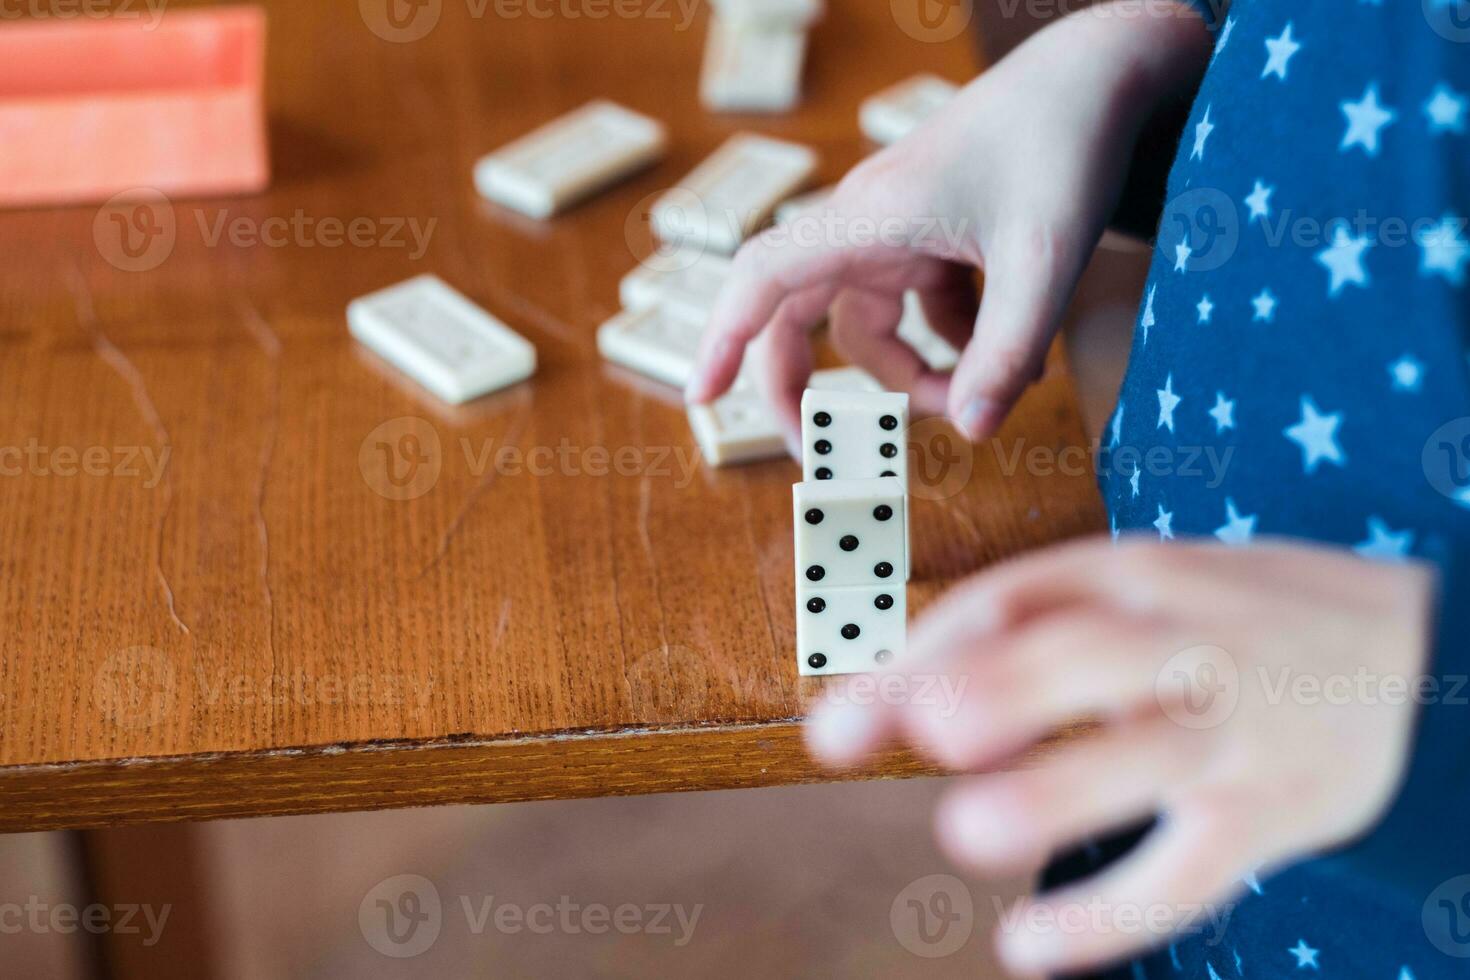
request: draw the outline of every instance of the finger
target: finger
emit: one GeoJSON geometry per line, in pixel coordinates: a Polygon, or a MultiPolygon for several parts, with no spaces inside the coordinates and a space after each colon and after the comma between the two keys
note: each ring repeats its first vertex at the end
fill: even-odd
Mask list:
{"type": "Polygon", "coordinates": [[[974,333],[956,368],[949,396],[949,414],[974,441],[994,433],[1025,389],[1040,375],[1049,345],[1080,270],[1079,260],[1063,251],[1065,245],[1044,230],[1020,241],[1000,244],[988,264],[974,333]]]}
{"type": "Polygon", "coordinates": [[[888,390],[910,394],[910,412],[918,416],[941,414],[945,411],[948,376],[931,371],[917,353],[894,333],[903,312],[903,301],[895,296],[849,289],[839,293],[831,309],[831,338],[838,351],[849,361],[865,369],[888,390]]]}
{"type": "Polygon", "coordinates": [[[941,283],[917,291],[923,313],[933,331],[959,350],[963,350],[972,337],[979,308],[979,296],[972,268],[955,265],[941,283]]]}
{"type": "Polygon", "coordinates": [[[1008,966],[1019,971],[1058,973],[1097,967],[1152,948],[1179,934],[1204,929],[1223,929],[1242,878],[1257,862],[1249,860],[1249,846],[1230,821],[1201,809],[1171,812],[1135,851],[1101,873],[1053,895],[1022,901],[1009,918],[1012,928],[1002,930],[998,937],[999,951],[1008,966]]]}
{"type": "Polygon", "coordinates": [[[970,647],[960,663],[948,662],[944,674],[953,680],[952,697],[917,700],[901,707],[903,728],[918,748],[948,768],[967,772],[1001,763],[1068,724],[1091,718],[1119,718],[1155,704],[1158,667],[1181,644],[1178,638],[1104,610],[1090,609],[1045,616],[1018,630],[970,647]]]}
{"type": "Polygon", "coordinates": [[[800,459],[800,406],[802,395],[814,366],[807,328],[813,315],[825,310],[830,294],[823,286],[787,298],[765,332],[752,349],[755,381],[772,407],[790,453],[800,459]]]}
{"type": "Polygon", "coordinates": [[[880,692],[875,675],[853,675],[824,687],[820,699],[810,711],[804,730],[805,743],[810,753],[822,764],[836,768],[854,765],[873,752],[887,739],[899,732],[898,715],[894,704],[880,692]]]}
{"type": "Polygon", "coordinates": [[[941,804],[936,815],[937,836],[944,849],[956,861],[985,873],[1012,874],[1034,869],[1066,845],[1126,827],[1157,812],[1168,789],[1188,779],[1196,769],[1200,747],[1166,719],[1155,715],[1101,731],[1059,749],[1036,768],[976,777],[960,784],[941,804]]]}
{"type": "Polygon", "coordinates": [[[798,243],[789,237],[779,237],[766,233],[747,243],[738,251],[730,277],[722,289],[701,344],[693,379],[686,388],[686,398],[693,403],[705,403],[727,390],[737,375],[747,346],[767,325],[787,298],[814,285],[837,280],[847,260],[847,251],[836,245],[818,241],[798,243]]]}

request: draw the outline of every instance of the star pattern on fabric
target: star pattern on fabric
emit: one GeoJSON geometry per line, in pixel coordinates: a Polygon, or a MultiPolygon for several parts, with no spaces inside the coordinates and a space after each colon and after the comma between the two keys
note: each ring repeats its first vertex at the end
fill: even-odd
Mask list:
{"type": "Polygon", "coordinates": [[[1392,389],[1399,392],[1418,393],[1422,388],[1425,365],[1411,354],[1406,353],[1388,365],[1388,371],[1392,380],[1392,389]]]}
{"type": "Polygon", "coordinates": [[[1380,131],[1397,119],[1397,111],[1380,104],[1377,83],[1370,83],[1359,101],[1343,100],[1340,107],[1347,120],[1348,125],[1339,148],[1343,151],[1360,145],[1369,156],[1375,156],[1379,153],[1380,131]]]}
{"type": "Polygon", "coordinates": [[[1309,395],[1303,395],[1300,400],[1301,420],[1283,431],[1286,437],[1301,446],[1304,472],[1309,475],[1316,472],[1323,460],[1342,466],[1346,458],[1337,439],[1337,433],[1343,418],[1342,413],[1322,413],[1309,395]]]}
{"type": "Polygon", "coordinates": [[[1164,505],[1158,504],[1158,516],[1152,525],[1157,529],[1161,541],[1173,540],[1175,536],[1172,527],[1173,513],[1165,510],[1164,505]]]}
{"type": "MultiPolygon", "coordinates": [[[[1234,547],[1241,547],[1249,545],[1254,534],[1258,515],[1241,515],[1232,499],[1227,498],[1225,503],[1226,513],[1226,522],[1214,530],[1214,536],[1224,544],[1234,547]]],[[[1250,885],[1248,878],[1245,882],[1250,885]]]]}
{"type": "Polygon", "coordinates": [[[1194,135],[1194,143],[1190,159],[1203,159],[1206,143],[1215,127],[1211,120],[1211,114],[1212,106],[1207,105],[1202,120],[1195,126],[1194,135]]]}
{"type": "Polygon", "coordinates": [[[1253,322],[1273,322],[1278,301],[1268,288],[1263,288],[1256,296],[1251,299],[1251,303],[1254,309],[1253,322]]]}
{"type": "Polygon", "coordinates": [[[1288,953],[1296,957],[1296,968],[1319,970],[1318,957],[1320,950],[1310,947],[1303,939],[1299,939],[1295,947],[1289,949],[1288,953]]]}
{"type": "Polygon", "coordinates": [[[1235,401],[1230,399],[1226,399],[1223,392],[1217,392],[1215,405],[1208,412],[1215,422],[1217,436],[1226,429],[1233,429],[1235,425],[1234,417],[1235,401]]]}
{"type": "Polygon", "coordinates": [[[1352,236],[1342,224],[1335,227],[1331,244],[1316,255],[1316,260],[1329,271],[1328,295],[1335,298],[1346,284],[1351,284],[1363,287],[1368,285],[1369,277],[1364,265],[1364,255],[1374,242],[1366,235],[1352,236]]]}
{"type": "Polygon", "coordinates": [[[1156,428],[1166,428],[1172,434],[1175,430],[1174,412],[1182,400],[1173,390],[1173,376],[1171,372],[1166,379],[1165,387],[1157,391],[1159,407],[1158,421],[1156,428]]]}
{"type": "Polygon", "coordinates": [[[1465,279],[1465,267],[1470,261],[1470,241],[1465,236],[1466,224],[1465,219],[1446,214],[1435,227],[1419,232],[1418,243],[1422,251],[1420,274],[1426,276],[1439,275],[1456,287],[1464,285],[1465,279]]]}
{"type": "Polygon", "coordinates": [[[1303,46],[1292,37],[1292,23],[1288,22],[1282,32],[1277,37],[1265,39],[1264,43],[1268,53],[1268,58],[1260,76],[1262,79],[1274,75],[1284,81],[1287,77],[1289,61],[1303,46]]]}
{"type": "Polygon", "coordinates": [[[1416,536],[1412,530],[1395,531],[1379,516],[1372,516],[1367,519],[1368,537],[1354,546],[1354,551],[1361,557],[1379,561],[1402,562],[1408,559],[1416,536]]]}
{"type": "Polygon", "coordinates": [[[1209,295],[1205,294],[1195,306],[1198,315],[1197,322],[1200,324],[1209,324],[1214,309],[1214,305],[1211,301],[1209,295]]]}
{"type": "Polygon", "coordinates": [[[1467,114],[1470,110],[1470,96],[1457,92],[1446,83],[1440,82],[1434,89],[1431,95],[1422,106],[1423,111],[1427,118],[1430,132],[1434,134],[1448,133],[1460,134],[1465,132],[1465,122],[1467,114]]]}
{"type": "Polygon", "coordinates": [[[1267,186],[1260,180],[1256,180],[1251,193],[1243,200],[1249,210],[1248,223],[1254,221],[1259,218],[1263,219],[1269,217],[1270,209],[1270,197],[1276,188],[1267,186]]]}

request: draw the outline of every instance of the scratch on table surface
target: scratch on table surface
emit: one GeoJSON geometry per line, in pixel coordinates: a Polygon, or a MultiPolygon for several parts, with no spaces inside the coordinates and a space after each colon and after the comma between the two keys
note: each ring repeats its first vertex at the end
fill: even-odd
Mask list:
{"type": "Polygon", "coordinates": [[[104,333],[96,316],[92,293],[79,265],[73,262],[68,279],[68,288],[72,295],[76,319],[90,334],[94,351],[128,386],[134,403],[159,445],[160,458],[164,460],[163,491],[163,508],[156,525],[154,571],[162,592],[169,617],[179,630],[187,636],[191,630],[178,614],[173,590],[163,567],[164,534],[173,503],[172,479],[168,472],[173,450],[168,431],[147,388],[145,380],[135,365],[104,333]]]}
{"type": "Polygon", "coordinates": [[[498,652],[507,625],[512,604],[511,596],[506,596],[502,601],[501,609],[491,649],[493,653],[498,652]]]}
{"type": "Polygon", "coordinates": [[[274,642],[275,616],[273,593],[270,581],[270,542],[268,528],[264,515],[264,505],[279,427],[281,394],[280,359],[283,347],[279,337],[267,319],[249,296],[242,293],[240,298],[241,316],[243,322],[271,362],[271,391],[266,431],[259,459],[253,515],[260,547],[259,571],[267,616],[267,651],[274,666],[276,662],[274,642]]]}
{"type": "MultiPolygon", "coordinates": [[[[499,474],[499,467],[492,464],[487,473],[466,496],[459,509],[441,536],[439,544],[434,554],[422,568],[416,578],[423,578],[446,555],[453,539],[463,525],[477,502],[495,483],[499,474]]],[[[504,445],[519,447],[521,436],[529,423],[533,407],[529,402],[518,414],[508,430],[504,445]]]]}

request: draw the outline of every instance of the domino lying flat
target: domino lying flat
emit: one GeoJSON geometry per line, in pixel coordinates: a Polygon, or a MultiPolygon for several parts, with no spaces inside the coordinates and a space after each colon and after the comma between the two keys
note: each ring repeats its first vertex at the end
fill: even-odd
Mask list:
{"type": "MultiPolygon", "coordinates": [[[[782,431],[764,396],[743,375],[733,390],[711,404],[689,406],[688,413],[690,425],[704,459],[715,467],[783,457],[787,453],[782,431]]],[[[873,377],[856,368],[841,368],[815,372],[808,383],[812,387],[830,390],[863,391],[882,391],[873,377]]]]}
{"type": "Polygon", "coordinates": [[[862,132],[870,139],[882,145],[894,143],[909,133],[950,100],[958,90],[958,86],[936,76],[920,74],[881,91],[865,100],[860,106],[859,123],[862,132]]]}
{"type": "Polygon", "coordinates": [[[807,37],[803,27],[751,26],[716,18],[709,26],[700,83],[700,94],[703,105],[713,111],[783,112],[792,109],[799,100],[807,37]]]}
{"type": "Polygon", "coordinates": [[[350,302],[347,311],[348,326],[354,337],[435,396],[451,404],[458,404],[531,377],[536,367],[536,352],[533,345],[435,276],[423,275],[350,302]]]}
{"type": "Polygon", "coordinates": [[[667,141],[664,127],[657,121],[607,101],[597,99],[565,115],[481,159],[475,167],[475,183],[481,196],[534,218],[544,219],[662,157],[667,141]]]}
{"type": "Polygon", "coordinates": [[[710,253],[694,251],[688,254],[647,261],[625,275],[620,284],[620,300],[626,309],[639,309],[661,304],[689,319],[704,322],[712,312],[720,290],[729,276],[732,262],[726,257],[710,253]]]}
{"type": "Polygon", "coordinates": [[[656,303],[644,307],[624,310],[600,326],[597,333],[598,350],[607,360],[659,381],[682,388],[691,380],[701,336],[705,325],[704,317],[693,318],[668,305],[656,303]]]}
{"type": "Polygon", "coordinates": [[[803,146],[751,134],[741,134],[731,138],[655,204],[650,217],[655,233],[665,242],[705,247],[727,255],[732,254],[746,237],[763,224],[777,203],[801,189],[818,165],[815,152],[803,146]]]}
{"type": "Polygon", "coordinates": [[[896,478],[797,483],[793,488],[796,570],[796,611],[798,663],[802,675],[862,672],[878,668],[904,653],[906,634],[907,523],[905,486],[896,478]]]}

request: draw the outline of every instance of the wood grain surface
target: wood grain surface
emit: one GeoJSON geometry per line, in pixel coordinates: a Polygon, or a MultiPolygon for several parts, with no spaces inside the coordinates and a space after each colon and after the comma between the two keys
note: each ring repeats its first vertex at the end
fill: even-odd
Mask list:
{"type": "MultiPolygon", "coordinates": [[[[696,84],[707,15],[669,0],[427,3],[438,22],[419,40],[384,40],[372,3],[271,1],[268,76],[275,183],[260,197],[151,203],[161,234],[145,241],[135,206],[0,212],[0,617],[0,830],[771,784],[822,779],[801,750],[796,725],[816,687],[795,675],[789,461],[716,471],[699,465],[678,394],[601,362],[594,328],[617,308],[616,281],[650,250],[648,203],[732,133],[747,129],[801,141],[820,151],[825,183],[872,150],[856,131],[861,98],[920,69],[963,80],[977,71],[969,32],[936,41],[889,3],[837,1],[813,34],[803,108],[783,117],[719,117],[700,110],[696,84]],[[425,271],[440,275],[535,342],[541,363],[533,381],[453,411],[412,389],[348,338],[343,311],[349,299],[425,271]],[[532,223],[480,201],[469,180],[475,158],[561,112],[603,95],[666,121],[673,147],[661,165],[547,224],[532,223]]],[[[920,608],[958,577],[1012,553],[1103,526],[1092,475],[1052,473],[1047,454],[1084,441],[1064,367],[1056,360],[995,447],[959,448],[946,482],[915,485],[911,606],[920,608]]],[[[909,775],[924,767],[897,753],[852,776],[909,775]]]]}

